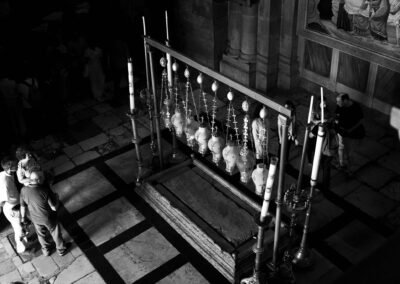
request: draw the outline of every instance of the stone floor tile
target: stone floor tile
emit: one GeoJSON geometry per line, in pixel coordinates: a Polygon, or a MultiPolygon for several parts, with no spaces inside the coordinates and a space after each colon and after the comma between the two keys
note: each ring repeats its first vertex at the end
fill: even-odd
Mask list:
{"type": "Polygon", "coordinates": [[[307,270],[303,270],[295,271],[296,284],[329,284],[330,282],[321,281],[321,279],[326,279],[327,276],[332,274],[338,276],[342,273],[338,268],[327,259],[320,254],[316,251],[312,249],[312,253],[315,258],[315,262],[311,269],[307,270]]]}
{"type": "Polygon", "coordinates": [[[210,283],[189,263],[188,263],[183,266],[179,268],[169,275],[164,278],[158,282],[156,283],[163,284],[169,284],[184,283],[199,284],[203,284],[210,283]]]}
{"type": "Polygon", "coordinates": [[[70,250],[71,255],[75,258],[77,258],[83,254],[82,250],[74,243],[73,242],[70,250]]]}
{"type": "Polygon", "coordinates": [[[107,133],[108,135],[113,136],[117,136],[121,135],[128,130],[122,125],[120,125],[116,127],[108,130],[107,133]]]}
{"type": "Polygon", "coordinates": [[[16,256],[12,258],[12,261],[16,267],[18,267],[22,265],[23,264],[21,258],[18,256],[16,256]]]}
{"type": "Polygon", "coordinates": [[[80,155],[77,156],[73,158],[73,162],[78,165],[80,165],[90,161],[99,157],[100,157],[100,154],[95,151],[87,151],[89,152],[85,152],[80,155]]]}
{"type": "MultiPolygon", "coordinates": [[[[117,136],[113,136],[113,139],[118,146],[121,147],[128,145],[132,143],[132,133],[130,131],[126,130],[123,134],[117,136]]],[[[141,129],[143,128],[138,128],[141,129]]]]}
{"type": "Polygon", "coordinates": [[[399,206],[397,207],[386,215],[384,219],[384,223],[388,226],[396,230],[396,229],[400,228],[400,208],[399,206]]]}
{"type": "Polygon", "coordinates": [[[69,161],[66,162],[54,168],[53,171],[55,175],[58,175],[70,170],[75,167],[75,164],[73,162],[69,161]]]}
{"type": "Polygon", "coordinates": [[[366,184],[375,189],[381,188],[384,185],[389,182],[392,178],[396,176],[397,174],[381,166],[375,164],[371,164],[364,167],[357,172],[356,177],[358,180],[366,184]]]}
{"type": "Polygon", "coordinates": [[[49,161],[45,164],[44,163],[43,168],[47,170],[48,169],[54,168],[63,164],[69,161],[70,161],[69,157],[65,155],[60,155],[54,159],[49,161]]]}
{"type": "Polygon", "coordinates": [[[73,283],[78,280],[91,273],[95,270],[91,263],[89,261],[86,257],[82,255],[82,256],[78,257],[74,262],[72,262],[70,266],[60,272],[54,282],[54,284],[58,284],[73,283]]]}
{"type": "Polygon", "coordinates": [[[400,200],[400,181],[396,180],[395,180],[384,186],[380,191],[380,193],[384,194],[386,196],[391,199],[399,202],[400,200]]]}
{"type": "Polygon", "coordinates": [[[338,173],[338,174],[331,178],[330,190],[336,194],[341,197],[343,197],[349,194],[357,189],[357,188],[361,186],[361,183],[357,180],[349,178],[345,173],[341,172],[338,173]]]}
{"type": "MultiPolygon", "coordinates": [[[[106,164],[116,173],[123,179],[125,183],[130,183],[136,180],[137,171],[137,167],[135,150],[133,149],[106,161],[106,164]]],[[[152,155],[150,149],[147,144],[140,147],[142,158],[143,161],[147,162],[147,166],[150,166],[149,159],[151,163],[152,155]]]]}
{"type": "Polygon", "coordinates": [[[78,122],[74,124],[69,126],[68,131],[69,135],[77,142],[83,141],[99,134],[102,132],[102,129],[95,124],[92,120],[85,120],[81,121],[78,121],[78,122]]]}
{"type": "Polygon", "coordinates": [[[345,199],[349,202],[369,215],[375,218],[379,218],[383,216],[393,209],[397,204],[396,202],[390,199],[366,186],[363,185],[359,187],[355,191],[346,196],[345,199]]]}
{"type": "Polygon", "coordinates": [[[386,239],[381,235],[377,233],[362,223],[356,220],[347,225],[342,229],[335,234],[330,237],[326,239],[327,244],[343,256],[352,263],[356,264],[373,252],[384,243],[386,239]]]}
{"type": "Polygon", "coordinates": [[[4,261],[10,258],[10,256],[7,252],[3,245],[2,246],[0,249],[0,262],[4,261]]]}
{"type": "Polygon", "coordinates": [[[78,220],[78,223],[96,246],[98,246],[116,236],[135,225],[144,220],[144,216],[123,197],[109,203],[88,215],[78,220]]]}
{"type": "Polygon", "coordinates": [[[400,152],[392,152],[379,159],[378,163],[382,166],[395,172],[400,175],[400,152]]]}
{"type": "Polygon", "coordinates": [[[104,255],[106,258],[126,283],[131,283],[137,280],[161,265],[178,254],[178,252],[155,228],[151,228],[113,250],[104,255]]]}
{"type": "Polygon", "coordinates": [[[86,276],[75,282],[73,283],[76,284],[106,284],[106,283],[100,275],[100,274],[96,272],[92,272],[94,273],[91,273],[86,276]]]}
{"type": "Polygon", "coordinates": [[[90,150],[94,148],[107,142],[108,140],[108,136],[103,133],[100,133],[100,134],[85,140],[78,143],[81,148],[85,151],[90,150]]]}
{"type": "Polygon", "coordinates": [[[60,199],[68,211],[72,213],[111,193],[115,190],[108,180],[94,168],[90,168],[53,185],[53,190],[59,194],[60,199]]]}
{"type": "Polygon", "coordinates": [[[0,275],[5,275],[12,271],[16,269],[16,267],[12,260],[13,259],[7,259],[0,262],[0,275]]]}
{"type": "Polygon", "coordinates": [[[92,119],[93,122],[104,131],[114,128],[118,126],[124,122],[117,116],[111,112],[105,112],[107,113],[103,113],[93,118],[92,119]]]}
{"type": "Polygon", "coordinates": [[[28,262],[21,265],[22,266],[17,267],[20,274],[25,281],[28,279],[30,279],[34,278],[37,274],[37,273],[34,267],[31,262],[28,262]]]}
{"type": "Polygon", "coordinates": [[[105,103],[102,103],[94,105],[92,107],[96,112],[100,114],[108,112],[113,111],[113,109],[109,104],[105,103]]]}
{"type": "MultiPolygon", "coordinates": [[[[312,206],[310,221],[310,232],[314,232],[330,222],[337,217],[343,213],[343,210],[331,202],[326,199],[321,192],[315,192],[313,201],[312,206]]],[[[298,223],[304,223],[305,214],[300,214],[298,219],[298,223]]]]}
{"type": "Polygon", "coordinates": [[[103,156],[112,152],[120,148],[120,147],[114,140],[114,138],[110,137],[109,136],[108,142],[104,144],[97,147],[96,151],[102,155],[104,155],[103,156]]]}
{"type": "Polygon", "coordinates": [[[51,256],[58,267],[62,269],[66,267],[72,263],[75,259],[73,255],[70,252],[63,256],[61,256],[57,253],[53,253],[51,256]]]}
{"type": "Polygon", "coordinates": [[[11,283],[18,281],[22,281],[21,275],[19,274],[18,270],[15,269],[7,274],[1,276],[0,279],[0,283],[8,284],[11,283]]]}
{"type": "MultiPolygon", "coordinates": [[[[7,253],[10,257],[16,256],[16,252],[14,250],[12,246],[7,238],[3,238],[2,237],[1,242],[3,246],[3,247],[7,253]]],[[[0,257],[2,254],[3,253],[0,253],[0,257]]],[[[12,230],[11,227],[10,229],[12,230]]]]}
{"type": "Polygon", "coordinates": [[[42,279],[40,277],[36,277],[32,279],[27,283],[30,284],[41,284],[42,279]]]}
{"type": "Polygon", "coordinates": [[[381,157],[386,154],[389,150],[389,148],[376,141],[375,138],[370,138],[366,137],[368,138],[363,139],[361,143],[358,145],[356,149],[354,149],[356,152],[369,159],[370,160],[376,160],[376,159],[381,157]]]}
{"type": "Polygon", "coordinates": [[[82,153],[83,151],[79,144],[75,144],[64,148],[63,151],[68,157],[72,158],[82,153]]]}
{"type": "Polygon", "coordinates": [[[40,255],[40,256],[32,260],[32,263],[40,275],[47,278],[55,274],[59,271],[59,268],[52,258],[48,256],[40,255]]]}
{"type": "Polygon", "coordinates": [[[365,157],[362,155],[355,152],[354,152],[351,157],[352,160],[351,161],[349,169],[350,170],[354,173],[361,169],[363,167],[368,163],[370,162],[370,159],[365,157]]]}

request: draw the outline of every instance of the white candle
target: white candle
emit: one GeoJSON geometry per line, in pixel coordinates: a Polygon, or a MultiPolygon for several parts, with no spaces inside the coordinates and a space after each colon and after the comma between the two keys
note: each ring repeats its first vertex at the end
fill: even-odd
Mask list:
{"type": "Polygon", "coordinates": [[[321,112],[321,123],[325,122],[324,121],[324,109],[323,104],[324,100],[323,93],[323,87],[321,87],[321,106],[320,104],[321,112]]]}
{"type": "Polygon", "coordinates": [[[130,108],[131,112],[135,109],[134,92],[134,81],[133,74],[132,59],[130,58],[128,58],[128,79],[129,85],[130,103],[130,108]]]}
{"type": "Polygon", "coordinates": [[[142,18],[143,26],[144,36],[146,36],[146,29],[145,18],[143,15],[142,18]]]}
{"type": "Polygon", "coordinates": [[[270,164],[269,169],[264,196],[264,198],[261,210],[260,218],[260,222],[264,221],[268,213],[268,210],[271,193],[277,166],[278,161],[278,157],[273,157],[270,164]]]}
{"type": "Polygon", "coordinates": [[[307,123],[309,124],[311,122],[311,118],[312,114],[313,104],[314,96],[311,96],[310,105],[309,110],[307,123]]]}
{"type": "Polygon", "coordinates": [[[320,125],[318,129],[318,136],[316,141],[315,152],[313,160],[312,170],[311,177],[311,181],[312,183],[317,181],[319,168],[320,161],[322,149],[323,135],[324,135],[323,131],[323,127],[320,125]]]}
{"type": "Polygon", "coordinates": [[[168,21],[168,13],[169,12],[165,11],[166,28],[166,35],[167,41],[169,40],[169,36],[168,21]]]}

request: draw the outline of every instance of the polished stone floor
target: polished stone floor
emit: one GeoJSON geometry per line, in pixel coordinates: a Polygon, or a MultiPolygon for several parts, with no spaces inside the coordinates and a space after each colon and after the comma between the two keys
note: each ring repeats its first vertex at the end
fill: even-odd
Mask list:
{"type": "MultiPolygon", "coordinates": [[[[52,189],[59,194],[62,204],[59,214],[65,238],[73,243],[71,251],[63,258],[55,254],[47,258],[39,253],[28,255],[18,255],[13,247],[12,230],[6,222],[2,222],[0,249],[0,283],[19,281],[26,283],[210,283],[227,283],[226,279],[198,253],[135,193],[135,183],[137,171],[136,156],[131,140],[131,126],[125,115],[128,107],[128,101],[117,106],[89,99],[68,106],[70,128],[64,137],[47,136],[31,145],[39,154],[44,168],[54,172],[56,178],[52,189]]],[[[377,119],[371,115],[366,115],[367,136],[360,147],[356,149],[352,176],[333,169],[330,192],[320,191],[315,198],[311,218],[309,244],[315,257],[315,263],[311,270],[295,270],[296,283],[313,284],[333,283],[383,245],[386,241],[400,227],[400,148],[396,133],[387,125],[387,121],[377,119]]],[[[144,111],[137,126],[142,140],[141,152],[145,168],[151,168],[153,162],[149,144],[149,131],[144,111]]],[[[285,176],[285,188],[295,181],[301,152],[301,147],[292,147],[290,155],[290,165],[285,176]]],[[[295,97],[300,122],[306,115],[309,95],[303,92],[295,97]]],[[[225,118],[226,109],[222,97],[219,109],[220,120],[225,118]]],[[[304,217],[300,217],[296,233],[301,234],[301,223],[304,217]]],[[[273,121],[273,135],[270,141],[276,141],[276,129],[273,121]]],[[[168,152],[171,147],[166,138],[164,148],[168,152]]],[[[277,145],[271,145],[270,152],[276,153],[277,145]]],[[[232,177],[233,182],[239,182],[237,174],[232,177]]],[[[305,174],[310,174],[310,167],[306,166],[305,174]]],[[[288,221],[288,214],[284,211],[284,221],[288,221]]],[[[247,185],[249,191],[255,190],[252,185],[247,185]]],[[[304,132],[304,123],[299,129],[304,132]]]]}

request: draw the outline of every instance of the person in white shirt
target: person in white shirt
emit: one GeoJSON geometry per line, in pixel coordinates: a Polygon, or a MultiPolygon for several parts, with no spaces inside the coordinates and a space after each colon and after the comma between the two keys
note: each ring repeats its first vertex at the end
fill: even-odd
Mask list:
{"type": "Polygon", "coordinates": [[[20,205],[20,198],[18,190],[15,183],[14,177],[14,173],[16,170],[16,161],[9,157],[6,157],[1,160],[1,165],[4,171],[0,172],[0,202],[2,205],[3,212],[5,216],[12,226],[14,231],[16,245],[18,254],[24,252],[26,248],[22,240],[23,234],[23,229],[21,224],[20,205]]]}

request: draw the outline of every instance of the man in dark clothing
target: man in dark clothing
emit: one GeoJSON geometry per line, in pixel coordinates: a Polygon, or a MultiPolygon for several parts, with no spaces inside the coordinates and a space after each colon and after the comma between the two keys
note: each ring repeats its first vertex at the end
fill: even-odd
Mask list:
{"type": "Polygon", "coordinates": [[[26,207],[28,207],[31,219],[35,227],[38,237],[38,239],[41,245],[43,254],[47,256],[51,254],[51,249],[52,245],[46,238],[47,231],[50,233],[54,241],[58,252],[61,257],[67,253],[67,246],[62,237],[60,227],[57,220],[56,212],[58,205],[58,198],[44,182],[44,176],[42,172],[34,171],[30,174],[30,184],[22,188],[20,196],[21,212],[21,221],[24,223],[26,215],[26,207]]]}
{"type": "Polygon", "coordinates": [[[360,142],[365,135],[365,131],[364,127],[362,123],[363,117],[363,113],[361,108],[359,104],[353,101],[349,98],[348,94],[339,94],[336,99],[337,105],[335,113],[335,118],[336,130],[338,134],[339,144],[338,154],[339,156],[339,166],[342,168],[346,168],[350,171],[350,166],[351,160],[350,156],[355,148],[360,142]]]}

